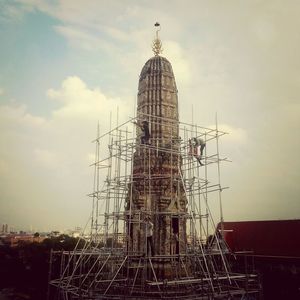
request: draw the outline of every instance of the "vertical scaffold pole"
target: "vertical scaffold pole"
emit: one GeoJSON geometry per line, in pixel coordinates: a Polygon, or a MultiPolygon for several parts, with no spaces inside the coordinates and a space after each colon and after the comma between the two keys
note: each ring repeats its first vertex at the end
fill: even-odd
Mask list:
{"type": "Polygon", "coordinates": [[[221,234],[223,241],[224,239],[224,220],[223,216],[222,199],[222,191],[221,180],[220,169],[220,165],[219,146],[219,134],[218,125],[218,121],[217,112],[216,114],[216,140],[217,154],[217,158],[218,176],[218,181],[219,189],[218,193],[219,197],[220,217],[221,229],[221,234]]]}

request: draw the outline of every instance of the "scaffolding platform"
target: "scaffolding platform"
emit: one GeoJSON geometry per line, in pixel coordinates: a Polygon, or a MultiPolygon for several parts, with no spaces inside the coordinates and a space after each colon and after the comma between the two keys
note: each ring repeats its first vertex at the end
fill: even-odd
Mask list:
{"type": "Polygon", "coordinates": [[[98,131],[95,141],[95,153],[93,191],[88,195],[92,201],[92,214],[74,251],[56,251],[51,253],[51,267],[48,299],[55,300],[106,299],[259,299],[260,290],[258,277],[253,268],[245,265],[245,273],[235,272],[233,268],[235,257],[226,244],[223,229],[222,193],[229,187],[221,186],[221,170],[220,165],[229,160],[219,155],[219,141],[226,133],[219,130],[217,125],[213,128],[208,128],[164,118],[144,115],[130,119],[126,122],[113,128],[102,136],[98,131]],[[147,216],[151,216],[155,224],[159,224],[160,220],[170,220],[168,242],[169,254],[149,253],[146,234],[143,233],[147,216]],[[150,139],[150,145],[142,144],[136,134],[137,129],[134,123],[143,120],[146,116],[152,128],[163,123],[170,127],[170,136],[161,140],[157,138],[150,139]],[[171,187],[179,187],[186,200],[186,208],[174,210],[179,200],[173,194],[160,198],[173,209],[161,209],[149,204],[149,199],[158,193],[160,182],[168,182],[171,187]],[[165,153],[170,161],[171,169],[159,174],[153,171],[153,161],[161,159],[165,153]],[[206,143],[202,157],[192,143],[194,138],[200,138],[206,143]],[[137,200],[131,199],[138,193],[134,191],[136,185],[141,185],[145,191],[137,200]],[[131,231],[135,229],[143,243],[137,248],[134,243],[135,236],[131,231]],[[143,170],[137,168],[133,161],[139,159],[140,166],[146,166],[143,170]],[[184,235],[179,235],[179,227],[184,223],[184,235]],[[217,230],[216,221],[221,222],[220,230],[217,230]],[[177,133],[173,139],[172,134],[174,127],[177,133]]]}

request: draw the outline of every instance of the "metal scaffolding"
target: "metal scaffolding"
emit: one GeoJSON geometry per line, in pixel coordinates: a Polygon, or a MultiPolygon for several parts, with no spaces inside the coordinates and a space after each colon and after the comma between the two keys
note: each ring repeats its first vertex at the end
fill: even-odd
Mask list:
{"type": "MultiPolygon", "coordinates": [[[[207,128],[196,125],[144,114],[112,128],[106,133],[101,135],[99,131],[95,140],[95,155],[93,192],[88,195],[92,200],[92,212],[88,223],[74,251],[53,252],[51,256],[56,258],[52,265],[49,299],[61,300],[88,299],[258,299],[259,292],[257,276],[247,266],[245,273],[239,273],[232,269],[235,258],[225,243],[223,230],[222,193],[227,187],[221,186],[220,164],[227,160],[219,155],[219,139],[227,133],[218,129],[217,121],[215,128],[207,128]],[[167,153],[172,157],[180,157],[179,173],[168,176],[172,186],[178,184],[182,184],[187,200],[187,208],[185,212],[178,212],[176,217],[186,223],[186,241],[176,240],[171,246],[170,255],[148,255],[147,250],[147,242],[146,237],[143,251],[129,251],[128,245],[132,223],[144,228],[145,216],[150,214],[155,217],[175,213],[156,210],[146,205],[144,210],[132,211],[128,203],[132,202],[134,182],[143,180],[144,186],[151,197],[150,182],[166,175],[154,175],[146,170],[137,179],[133,171],[133,156],[139,152],[151,154],[167,153]],[[176,142],[171,135],[168,141],[151,140],[151,145],[141,144],[138,135],[139,130],[135,127],[134,122],[143,120],[147,116],[151,127],[162,122],[180,131],[176,142]],[[200,164],[198,151],[191,141],[196,137],[204,140],[206,145],[200,164]],[[157,272],[160,264],[169,264],[172,275],[165,278],[157,272]],[[179,243],[186,243],[184,253],[178,251],[179,243]],[[214,220],[220,220],[219,231],[214,220]]],[[[150,163],[144,165],[150,169],[150,163]]]]}

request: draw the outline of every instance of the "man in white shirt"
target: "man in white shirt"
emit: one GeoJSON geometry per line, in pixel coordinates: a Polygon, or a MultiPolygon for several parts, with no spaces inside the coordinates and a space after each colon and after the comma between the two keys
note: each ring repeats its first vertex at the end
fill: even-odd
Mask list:
{"type": "Polygon", "coordinates": [[[193,143],[194,145],[197,149],[196,159],[197,159],[201,166],[203,166],[202,162],[201,161],[203,154],[204,149],[206,145],[205,141],[201,138],[193,138],[193,143]]]}
{"type": "Polygon", "coordinates": [[[154,226],[150,219],[150,217],[147,217],[146,220],[146,228],[147,246],[147,255],[149,255],[149,247],[151,251],[151,256],[154,256],[153,238],[153,228],[154,226]]]}

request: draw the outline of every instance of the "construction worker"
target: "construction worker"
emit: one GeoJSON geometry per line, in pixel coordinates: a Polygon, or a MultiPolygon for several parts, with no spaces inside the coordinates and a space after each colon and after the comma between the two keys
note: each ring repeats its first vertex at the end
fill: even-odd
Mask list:
{"type": "Polygon", "coordinates": [[[206,145],[205,141],[201,138],[193,138],[192,141],[193,139],[193,144],[196,150],[195,156],[201,166],[203,166],[202,162],[201,161],[203,154],[204,149],[206,145]]]}
{"type": "Polygon", "coordinates": [[[150,217],[148,216],[145,221],[146,221],[146,228],[147,246],[147,254],[148,256],[150,252],[149,249],[151,250],[151,256],[154,256],[153,236],[153,228],[154,226],[152,222],[151,221],[150,217]]]}
{"type": "Polygon", "coordinates": [[[143,133],[141,137],[141,144],[145,144],[150,145],[149,141],[150,137],[150,134],[148,121],[145,120],[141,123],[143,124],[140,124],[136,122],[134,122],[134,124],[140,127],[143,133]]]}

